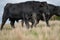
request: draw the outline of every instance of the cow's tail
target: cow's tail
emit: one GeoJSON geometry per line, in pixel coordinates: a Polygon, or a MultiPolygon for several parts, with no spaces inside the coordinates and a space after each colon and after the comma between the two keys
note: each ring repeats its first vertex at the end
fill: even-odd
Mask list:
{"type": "Polygon", "coordinates": [[[8,18],[8,11],[5,6],[2,18],[1,29],[1,31],[3,27],[8,18]]]}

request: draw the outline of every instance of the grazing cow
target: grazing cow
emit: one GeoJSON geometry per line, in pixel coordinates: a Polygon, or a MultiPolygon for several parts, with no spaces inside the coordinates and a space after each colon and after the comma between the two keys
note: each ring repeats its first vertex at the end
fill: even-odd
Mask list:
{"type": "MultiPolygon", "coordinates": [[[[33,3],[33,6],[34,12],[37,14],[35,15],[36,17],[35,21],[37,18],[37,21],[35,25],[39,23],[40,20],[45,21],[46,21],[47,26],[49,27],[50,25],[49,24],[49,20],[53,15],[60,16],[60,6],[56,6],[51,4],[49,4],[45,2],[40,2],[36,1],[38,2],[34,1],[33,2],[31,1],[27,1],[29,2],[25,2],[30,5],[31,4],[33,3]]],[[[32,20],[29,19],[32,24],[33,27],[34,21],[33,23],[32,21],[32,20]]],[[[35,18],[34,16],[33,18],[35,18]]]]}

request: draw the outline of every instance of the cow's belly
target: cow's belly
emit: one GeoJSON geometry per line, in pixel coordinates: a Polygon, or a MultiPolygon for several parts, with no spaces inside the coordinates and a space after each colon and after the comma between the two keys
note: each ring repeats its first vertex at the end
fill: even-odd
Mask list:
{"type": "Polygon", "coordinates": [[[9,15],[10,18],[21,18],[21,15],[9,15]]]}

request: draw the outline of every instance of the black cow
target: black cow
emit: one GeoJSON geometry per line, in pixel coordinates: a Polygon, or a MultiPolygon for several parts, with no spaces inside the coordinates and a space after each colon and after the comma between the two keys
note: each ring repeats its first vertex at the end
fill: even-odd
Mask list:
{"type": "MultiPolygon", "coordinates": [[[[36,2],[34,1],[34,2],[29,1],[29,2],[26,2],[27,4],[29,4],[29,5],[31,4],[34,3],[33,9],[34,8],[34,10],[36,14],[36,19],[35,20],[37,19],[37,23],[35,25],[38,24],[41,19],[43,21],[45,20],[46,21],[47,26],[51,26],[49,25],[49,20],[53,15],[60,16],[60,6],[56,6],[52,4],[49,4],[45,2],[38,2],[38,1],[36,2]],[[35,2],[35,3],[34,2],[35,2]],[[38,6],[37,6],[38,5],[38,6]]],[[[30,20],[30,22],[32,22],[32,26],[34,23],[30,20]]],[[[34,17],[33,17],[34,18],[34,17]]]]}
{"type": "MultiPolygon", "coordinates": [[[[36,11],[37,23],[35,24],[38,24],[40,20],[44,20],[43,21],[45,20],[47,24],[47,26],[51,26],[49,24],[49,20],[53,15],[60,16],[60,6],[56,6],[52,4],[48,4],[48,3],[45,5],[41,5],[40,3],[45,4],[44,2],[38,2],[34,5],[34,9],[35,7],[34,11],[36,9],[36,11]],[[35,5],[38,4],[37,8],[35,5]],[[40,6],[38,5],[40,4],[40,6]],[[46,8],[46,9],[45,10],[45,8],[46,8]],[[47,9],[48,9],[48,10],[47,11],[47,9]],[[46,12],[47,12],[47,13],[46,14],[46,12]]],[[[30,3],[31,5],[31,2],[30,3]]]]}

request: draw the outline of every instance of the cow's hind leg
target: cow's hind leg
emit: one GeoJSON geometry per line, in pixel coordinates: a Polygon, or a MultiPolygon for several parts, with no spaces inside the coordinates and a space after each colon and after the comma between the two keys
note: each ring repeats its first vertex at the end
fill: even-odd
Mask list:
{"type": "Polygon", "coordinates": [[[50,26],[48,20],[46,20],[46,23],[49,28],[50,26]]]}
{"type": "Polygon", "coordinates": [[[2,19],[1,30],[2,30],[4,25],[8,18],[9,17],[3,17],[2,19]]]}
{"type": "Polygon", "coordinates": [[[15,20],[10,20],[11,27],[14,28],[16,27],[14,25],[15,21],[15,20]]]}

